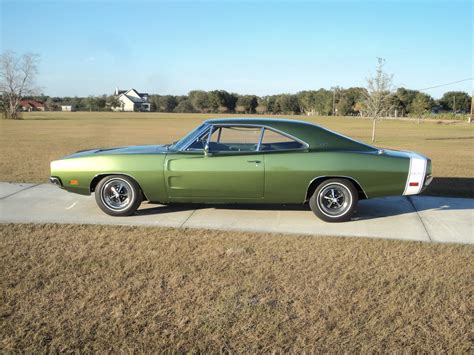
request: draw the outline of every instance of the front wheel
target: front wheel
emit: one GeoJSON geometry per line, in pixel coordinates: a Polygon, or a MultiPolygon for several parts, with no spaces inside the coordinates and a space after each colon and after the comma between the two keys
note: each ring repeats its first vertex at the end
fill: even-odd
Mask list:
{"type": "Polygon", "coordinates": [[[128,216],[133,214],[139,207],[143,199],[141,190],[137,183],[130,177],[119,175],[111,175],[101,179],[95,190],[95,199],[100,209],[107,214],[113,216],[128,216]]]}
{"type": "Polygon", "coordinates": [[[310,208],[317,217],[326,222],[341,222],[350,220],[358,201],[358,193],[353,184],[348,179],[329,179],[322,182],[316,189],[309,201],[310,208]]]}

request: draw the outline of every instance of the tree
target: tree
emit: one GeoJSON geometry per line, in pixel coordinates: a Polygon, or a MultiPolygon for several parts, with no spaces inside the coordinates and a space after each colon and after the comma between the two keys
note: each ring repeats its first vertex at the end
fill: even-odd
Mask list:
{"type": "Polygon", "coordinates": [[[468,119],[468,123],[471,124],[474,117],[474,91],[472,94],[471,101],[470,114],[468,119]]]}
{"type": "Polygon", "coordinates": [[[166,95],[164,96],[160,96],[157,101],[157,105],[156,109],[162,112],[173,112],[177,105],[177,102],[175,97],[171,95],[166,95]]]}
{"type": "Polygon", "coordinates": [[[204,91],[200,90],[196,90],[189,92],[188,96],[191,103],[196,111],[201,112],[207,112],[209,109],[209,102],[208,93],[204,91]]]}
{"type": "Polygon", "coordinates": [[[456,112],[462,112],[462,113],[470,111],[471,103],[471,97],[466,92],[458,91],[451,91],[445,93],[439,101],[445,110],[456,112]]]}
{"type": "Polygon", "coordinates": [[[102,111],[106,109],[107,107],[107,97],[106,95],[102,95],[95,98],[95,102],[97,109],[97,110],[102,111]]]}
{"type": "Polygon", "coordinates": [[[94,96],[90,96],[86,98],[85,98],[84,102],[85,104],[85,108],[90,111],[96,111],[98,108],[97,101],[95,97],[94,96]]]}
{"type": "Polygon", "coordinates": [[[427,94],[420,92],[416,94],[414,99],[411,104],[411,113],[416,116],[418,117],[418,123],[420,122],[420,118],[430,111],[434,104],[434,101],[432,97],[427,94]]]}
{"type": "Polygon", "coordinates": [[[404,116],[407,111],[406,110],[404,102],[403,102],[397,94],[397,92],[395,92],[390,95],[389,101],[390,101],[391,110],[389,114],[391,116],[397,117],[401,116],[400,117],[404,116]]]}
{"type": "Polygon", "coordinates": [[[33,95],[37,90],[35,86],[35,82],[38,71],[38,65],[39,57],[35,54],[28,53],[18,57],[12,52],[8,51],[0,55],[0,90],[4,104],[3,110],[5,118],[10,119],[18,119],[18,114],[17,110],[21,100],[24,96],[33,95]]]}
{"type": "Polygon", "coordinates": [[[367,90],[365,104],[365,109],[368,116],[372,118],[373,122],[372,133],[372,142],[375,142],[376,130],[376,124],[377,120],[387,114],[391,108],[391,103],[390,99],[392,88],[393,74],[387,74],[383,68],[386,61],[382,58],[377,58],[378,62],[376,69],[375,75],[372,75],[367,78],[367,90]]]}
{"type": "Polygon", "coordinates": [[[296,95],[286,94],[282,94],[277,97],[276,103],[279,107],[281,113],[286,114],[295,114],[300,112],[300,108],[298,100],[296,95]]]}
{"type": "Polygon", "coordinates": [[[116,95],[112,95],[107,97],[106,104],[110,109],[110,110],[114,110],[117,108],[121,108],[122,103],[121,102],[116,95]]]}
{"type": "Polygon", "coordinates": [[[315,109],[315,91],[302,91],[297,94],[298,102],[300,107],[300,111],[306,114],[307,115],[314,115],[316,114],[315,109]]]}
{"type": "Polygon", "coordinates": [[[256,110],[259,113],[271,113],[275,114],[276,112],[275,108],[276,104],[276,96],[267,96],[263,97],[258,100],[258,104],[256,110]]]}
{"type": "Polygon", "coordinates": [[[269,112],[270,111],[268,105],[266,98],[258,98],[258,104],[255,110],[256,110],[256,113],[261,114],[265,114],[269,112]]]}
{"type": "Polygon", "coordinates": [[[45,104],[46,110],[51,111],[57,111],[61,108],[60,107],[57,100],[55,100],[55,98],[48,97],[45,102],[45,104]]]}
{"type": "Polygon", "coordinates": [[[227,112],[232,112],[234,111],[237,99],[234,94],[230,94],[224,90],[216,90],[208,92],[209,107],[212,112],[218,112],[222,113],[227,112]]]}
{"type": "Polygon", "coordinates": [[[194,112],[194,108],[192,103],[188,100],[180,100],[180,101],[176,107],[175,106],[174,112],[181,113],[189,113],[194,112]]]}
{"type": "Polygon", "coordinates": [[[332,111],[332,106],[333,94],[331,91],[324,89],[320,89],[316,91],[302,91],[297,94],[300,110],[308,115],[329,115],[332,111]]]}
{"type": "Polygon", "coordinates": [[[333,94],[331,91],[324,89],[321,88],[314,93],[314,106],[316,113],[316,114],[325,115],[329,115],[332,111],[332,104],[333,94]]]}
{"type": "Polygon", "coordinates": [[[393,96],[392,101],[393,109],[396,110],[396,117],[400,112],[400,116],[404,116],[410,113],[412,109],[411,106],[415,98],[419,91],[415,90],[407,89],[402,87],[397,89],[393,96]]]}
{"type": "Polygon", "coordinates": [[[354,106],[354,111],[358,116],[362,117],[364,116],[366,107],[365,106],[365,101],[363,100],[359,101],[357,101],[354,106]]]}
{"type": "Polygon", "coordinates": [[[338,92],[338,97],[336,107],[338,115],[346,116],[353,115],[357,115],[359,112],[359,110],[356,110],[356,104],[364,99],[364,96],[366,92],[364,88],[354,87],[346,89],[340,89],[338,92]]]}
{"type": "Polygon", "coordinates": [[[0,112],[2,113],[2,117],[6,116],[6,112],[7,104],[5,96],[2,94],[0,97],[0,112]]]}
{"type": "Polygon", "coordinates": [[[86,109],[87,108],[86,106],[85,99],[77,97],[73,97],[75,98],[70,99],[70,101],[67,101],[67,104],[69,104],[75,108],[75,110],[80,111],[82,111],[86,109]]]}
{"type": "Polygon", "coordinates": [[[236,103],[236,111],[242,113],[255,113],[255,110],[258,105],[258,100],[256,96],[254,95],[242,95],[244,96],[239,96],[236,103]]]}

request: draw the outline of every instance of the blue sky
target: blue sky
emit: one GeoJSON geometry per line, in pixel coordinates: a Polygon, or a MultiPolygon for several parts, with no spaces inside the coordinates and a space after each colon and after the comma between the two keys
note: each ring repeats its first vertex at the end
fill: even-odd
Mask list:
{"type": "MultiPolygon", "coordinates": [[[[1,32],[0,51],[12,50],[18,53],[34,52],[41,56],[39,83],[45,94],[63,96],[111,94],[115,87],[126,88],[133,87],[150,93],[167,94],[184,94],[193,89],[223,89],[233,92],[263,95],[335,86],[364,86],[366,78],[376,65],[376,57],[386,58],[386,71],[394,74],[394,85],[418,89],[473,77],[473,1],[354,1],[113,1],[1,1],[1,32]]],[[[449,90],[472,91],[472,80],[463,83],[426,91],[436,97],[449,90]]]]}

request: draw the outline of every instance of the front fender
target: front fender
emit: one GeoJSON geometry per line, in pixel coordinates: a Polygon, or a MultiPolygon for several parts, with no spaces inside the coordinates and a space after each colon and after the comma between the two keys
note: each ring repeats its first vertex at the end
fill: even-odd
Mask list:
{"type": "Polygon", "coordinates": [[[73,158],[67,158],[51,162],[51,175],[60,178],[64,189],[71,192],[86,195],[90,194],[93,181],[98,177],[115,174],[121,174],[129,176],[136,180],[142,189],[148,200],[153,201],[166,201],[167,199],[164,183],[163,172],[164,154],[153,154],[139,155],[136,154],[132,155],[92,156],[73,158]]]}

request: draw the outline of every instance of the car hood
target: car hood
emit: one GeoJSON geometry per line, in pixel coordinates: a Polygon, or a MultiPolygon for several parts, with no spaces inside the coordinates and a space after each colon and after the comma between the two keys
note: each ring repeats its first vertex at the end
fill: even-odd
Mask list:
{"type": "Polygon", "coordinates": [[[104,148],[96,149],[82,150],[67,156],[63,158],[65,159],[83,157],[93,156],[114,155],[142,154],[158,154],[167,152],[167,145],[143,145],[141,146],[128,146],[124,147],[104,148]]]}

